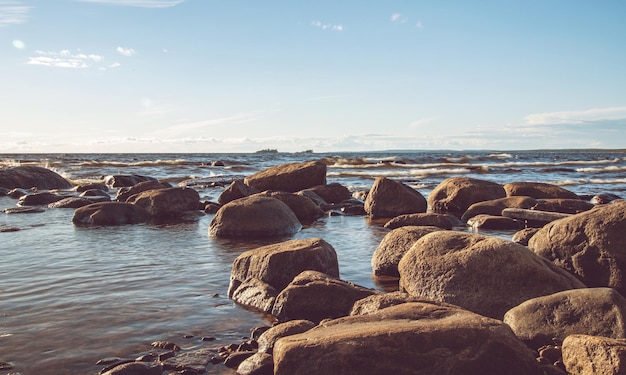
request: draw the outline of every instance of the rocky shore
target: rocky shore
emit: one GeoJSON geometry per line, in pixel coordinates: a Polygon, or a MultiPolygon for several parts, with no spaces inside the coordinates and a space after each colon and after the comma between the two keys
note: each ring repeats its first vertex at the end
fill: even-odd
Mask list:
{"type": "MultiPolygon", "coordinates": [[[[240,305],[272,317],[275,322],[271,327],[256,327],[249,337],[227,346],[212,346],[210,337],[200,339],[205,345],[185,351],[179,343],[155,341],[151,353],[138,353],[138,358],[105,358],[100,363],[103,374],[198,374],[231,370],[241,374],[613,374],[626,373],[626,283],[626,202],[611,194],[580,196],[556,185],[523,181],[504,184],[464,177],[447,178],[426,197],[401,182],[379,176],[368,191],[354,191],[326,180],[326,165],[319,161],[278,165],[227,184],[216,202],[204,202],[192,187],[170,185],[150,176],[132,175],[105,176],[101,182],[76,186],[49,169],[31,166],[0,169],[0,194],[17,198],[16,207],[4,211],[8,214],[40,212],[41,207],[74,209],[72,224],[85,227],[185,220],[194,215],[212,214],[209,236],[244,239],[271,238],[306,231],[306,225],[325,215],[363,215],[379,222],[389,230],[372,257],[372,275],[396,286],[385,293],[340,279],[336,250],[322,238],[284,241],[241,253],[232,264],[228,297],[240,305]],[[469,232],[466,227],[478,229],[517,230],[511,241],[469,232]]],[[[10,358],[0,358],[0,369],[11,370],[10,358]]],[[[21,230],[0,225],[0,233],[21,230]]]]}

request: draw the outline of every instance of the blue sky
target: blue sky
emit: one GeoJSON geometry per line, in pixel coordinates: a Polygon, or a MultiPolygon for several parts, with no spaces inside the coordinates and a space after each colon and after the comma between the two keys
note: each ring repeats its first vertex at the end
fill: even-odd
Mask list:
{"type": "Polygon", "coordinates": [[[626,2],[621,0],[419,1],[330,0],[310,1],[106,0],[0,0],[0,152],[251,152],[268,147],[284,151],[348,151],[399,149],[508,150],[551,148],[626,148],[626,2]]]}

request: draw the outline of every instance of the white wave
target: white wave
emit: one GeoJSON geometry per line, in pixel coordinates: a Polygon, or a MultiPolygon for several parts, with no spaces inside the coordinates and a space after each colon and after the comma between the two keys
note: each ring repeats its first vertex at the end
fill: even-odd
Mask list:
{"type": "Polygon", "coordinates": [[[577,172],[590,173],[610,173],[615,172],[626,171],[626,166],[607,166],[609,167],[599,168],[595,168],[591,167],[587,168],[577,168],[576,170],[577,172]]]}
{"type": "Polygon", "coordinates": [[[512,154],[506,153],[499,153],[497,154],[491,154],[487,155],[488,158],[503,159],[508,159],[513,158],[512,154]]]}

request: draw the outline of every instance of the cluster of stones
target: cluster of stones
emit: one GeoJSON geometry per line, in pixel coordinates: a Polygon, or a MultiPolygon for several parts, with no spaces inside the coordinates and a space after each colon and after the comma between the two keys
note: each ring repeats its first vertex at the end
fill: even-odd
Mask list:
{"type": "MultiPolygon", "coordinates": [[[[374,278],[396,278],[399,291],[385,293],[341,280],[335,248],[320,237],[285,241],[244,252],[233,262],[228,294],[235,302],[273,316],[277,323],[259,336],[254,348],[221,351],[223,358],[235,357],[239,374],[398,373],[425,374],[553,374],[626,373],[626,283],[626,202],[611,195],[582,198],[562,187],[541,183],[522,182],[503,184],[460,176],[442,181],[426,198],[403,183],[380,176],[367,193],[355,192],[355,196],[340,184],[326,184],[326,165],[320,161],[276,166],[229,184],[216,203],[204,204],[205,210],[215,210],[209,231],[212,236],[246,238],[292,235],[326,212],[367,215],[390,230],[371,257],[374,278]],[[457,229],[461,227],[519,230],[510,241],[457,229]]],[[[204,206],[189,189],[157,185],[159,181],[149,180],[119,190],[115,202],[95,202],[75,210],[74,224],[129,223],[138,208],[141,221],[156,217],[174,217],[204,206]],[[98,214],[118,219],[100,220],[98,214]]]]}

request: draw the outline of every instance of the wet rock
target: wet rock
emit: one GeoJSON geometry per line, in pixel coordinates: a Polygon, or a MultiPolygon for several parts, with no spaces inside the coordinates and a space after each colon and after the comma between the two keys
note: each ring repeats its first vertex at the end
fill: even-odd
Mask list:
{"type": "Polygon", "coordinates": [[[546,258],[575,275],[588,287],[607,287],[614,288],[623,296],[626,292],[626,285],[623,280],[626,276],[626,235],[626,201],[612,204],[599,206],[594,209],[556,221],[546,225],[529,240],[529,248],[539,255],[546,258]]]}
{"type": "Polygon", "coordinates": [[[145,191],[132,196],[126,201],[143,208],[154,218],[177,218],[189,211],[196,211],[199,206],[200,198],[198,192],[191,188],[169,188],[165,189],[158,189],[145,191]]]}
{"type": "Polygon", "coordinates": [[[251,196],[232,201],[221,207],[215,215],[210,224],[209,234],[219,237],[242,238],[257,238],[293,235],[302,229],[302,225],[291,209],[284,203],[278,199],[259,196],[251,196]]]}
{"type": "Polygon", "coordinates": [[[519,230],[525,227],[524,222],[508,217],[488,215],[484,214],[481,214],[474,216],[468,220],[467,225],[475,229],[509,230],[519,230]]]}
{"type": "Polygon", "coordinates": [[[150,214],[144,209],[138,206],[129,203],[111,202],[97,202],[76,209],[73,216],[72,221],[75,225],[115,225],[134,224],[146,222],[150,219],[150,214]]]}
{"type": "Polygon", "coordinates": [[[284,164],[268,168],[245,178],[244,183],[261,191],[272,190],[291,192],[295,192],[312,187],[326,184],[326,173],[327,169],[326,164],[320,161],[311,161],[309,162],[284,164]]]}
{"type": "Polygon", "coordinates": [[[428,196],[428,204],[431,212],[440,213],[447,213],[459,218],[465,213],[470,206],[476,203],[484,201],[489,201],[506,197],[506,193],[502,185],[493,182],[467,177],[452,177],[441,182],[428,196]]]}
{"type": "Polygon", "coordinates": [[[75,191],[81,193],[90,190],[99,190],[108,193],[109,189],[107,185],[102,183],[88,183],[90,184],[85,184],[79,185],[75,187],[75,191]]]}
{"type": "Polygon", "coordinates": [[[30,194],[37,190],[28,190],[20,188],[16,188],[9,191],[8,190],[7,196],[17,199],[21,198],[23,196],[30,194]]]}
{"type": "Polygon", "coordinates": [[[332,319],[349,315],[354,303],[358,300],[379,292],[315,271],[304,271],[293,279],[291,283],[277,295],[272,314],[281,322],[298,319],[309,320],[315,322],[319,322],[324,319],[332,319]]]}
{"type": "Polygon", "coordinates": [[[273,287],[267,283],[253,277],[251,277],[239,284],[230,297],[239,304],[257,309],[264,312],[271,312],[276,298],[279,292],[273,287]]]}
{"type": "Polygon", "coordinates": [[[85,206],[89,204],[96,203],[92,199],[77,197],[68,197],[63,199],[49,204],[48,207],[51,208],[73,208],[73,209],[85,206]]]}
{"type": "Polygon", "coordinates": [[[383,177],[377,177],[364,203],[364,208],[368,215],[374,218],[392,218],[403,214],[420,213],[426,212],[427,206],[426,199],[416,190],[402,183],[383,177]]]}
{"type": "Polygon", "coordinates": [[[557,212],[541,211],[533,209],[527,209],[507,208],[502,211],[502,216],[518,220],[524,222],[527,227],[542,227],[551,222],[571,216],[571,214],[559,213],[557,212]]]}
{"type": "Polygon", "coordinates": [[[534,210],[564,213],[570,214],[574,214],[586,211],[591,209],[595,207],[592,203],[579,199],[538,199],[536,205],[531,208],[534,210]]]}
{"type": "Polygon", "coordinates": [[[237,371],[237,375],[273,375],[274,373],[273,357],[269,354],[265,353],[256,353],[246,359],[238,366],[237,371]]]}
{"type": "Polygon", "coordinates": [[[21,196],[18,201],[18,205],[23,206],[30,206],[47,205],[51,203],[59,201],[68,197],[65,195],[60,195],[55,193],[49,192],[38,192],[21,196]]]}
{"type": "Polygon", "coordinates": [[[626,299],[613,289],[609,288],[585,288],[583,289],[570,290],[531,299],[522,303],[506,312],[503,321],[508,324],[519,338],[532,348],[538,348],[550,344],[555,340],[562,341],[568,336],[574,334],[582,334],[596,336],[602,336],[619,339],[626,338],[626,299]]]}
{"type": "Polygon", "coordinates": [[[255,352],[249,351],[242,351],[240,352],[234,352],[232,353],[225,359],[224,364],[225,366],[233,369],[237,369],[242,362],[248,358],[255,354],[255,352]]]}
{"type": "Polygon", "coordinates": [[[349,199],[353,196],[352,195],[348,188],[338,183],[329,183],[331,184],[318,185],[305,190],[314,192],[328,203],[339,203],[349,199]]]}
{"type": "Polygon", "coordinates": [[[507,196],[528,196],[537,199],[580,199],[575,193],[556,185],[546,183],[534,182],[514,182],[503,185],[507,196]]]}
{"type": "Polygon", "coordinates": [[[503,374],[520,375],[537,374],[538,366],[533,354],[513,333],[508,327],[500,321],[482,316],[457,308],[446,307],[424,303],[407,303],[387,308],[370,315],[352,316],[328,321],[304,333],[280,338],[274,346],[274,373],[278,375],[287,374],[424,374],[503,374]]]}
{"type": "Polygon", "coordinates": [[[416,296],[450,303],[480,314],[498,319],[502,319],[506,311],[529,299],[566,290],[586,287],[573,276],[544,258],[538,256],[524,246],[498,238],[469,233],[450,231],[437,231],[424,236],[417,241],[401,260],[398,267],[400,275],[400,290],[416,296]]]}
{"type": "Polygon", "coordinates": [[[213,214],[217,213],[217,212],[221,206],[220,204],[213,202],[205,202],[204,205],[204,212],[207,214],[213,214]]]}
{"type": "Polygon", "coordinates": [[[244,183],[243,180],[235,180],[222,192],[218,198],[218,204],[223,205],[237,199],[249,196],[260,192],[255,188],[249,186],[244,183]]]}
{"type": "Polygon", "coordinates": [[[611,203],[611,202],[622,198],[616,195],[617,194],[609,193],[602,193],[594,196],[590,199],[590,203],[595,204],[593,205],[606,204],[611,203]]]}
{"type": "Polygon", "coordinates": [[[180,351],[181,349],[178,345],[172,342],[166,341],[155,341],[151,343],[151,346],[156,348],[163,349],[167,350],[180,351]]]}
{"type": "Polygon", "coordinates": [[[133,185],[122,187],[118,190],[114,200],[120,202],[126,202],[130,197],[143,192],[150,190],[172,188],[169,184],[159,182],[155,179],[150,179],[150,180],[139,182],[133,185]]]}
{"type": "Polygon", "coordinates": [[[316,204],[310,199],[304,196],[293,193],[273,191],[268,190],[256,195],[275,198],[283,202],[289,206],[296,216],[301,222],[311,222],[316,219],[322,217],[324,213],[317,204],[316,204]]]}
{"type": "Polygon", "coordinates": [[[484,214],[496,216],[500,216],[503,209],[508,208],[518,208],[529,209],[537,204],[537,199],[525,196],[514,196],[512,197],[508,197],[485,201],[475,203],[469,206],[461,218],[462,221],[466,222],[473,217],[480,214],[484,214]]]}
{"type": "Polygon", "coordinates": [[[432,226],[444,229],[451,229],[455,227],[461,227],[466,225],[453,215],[429,212],[427,213],[419,213],[400,215],[388,221],[384,226],[385,228],[392,229],[398,228],[404,226],[432,226]]]}
{"type": "Polygon", "coordinates": [[[8,189],[20,188],[27,189],[34,188],[43,190],[56,189],[72,189],[72,184],[56,172],[46,168],[35,166],[16,166],[18,167],[0,168],[0,187],[8,189]]]}
{"type": "Polygon", "coordinates": [[[140,175],[132,174],[134,175],[111,175],[104,177],[105,184],[109,187],[130,187],[144,181],[156,181],[156,179],[152,177],[140,175]]]}
{"type": "Polygon", "coordinates": [[[217,357],[217,350],[210,348],[200,348],[175,353],[175,355],[169,358],[162,360],[164,370],[168,370],[182,372],[186,372],[196,374],[203,374],[206,372],[207,368],[211,362],[211,358],[217,357]]]}
{"type": "Polygon", "coordinates": [[[258,343],[259,345],[258,352],[272,354],[275,343],[277,340],[283,337],[305,332],[314,327],[316,325],[312,321],[306,320],[293,320],[278,324],[265,331],[259,338],[258,343]]]}
{"type": "Polygon", "coordinates": [[[619,339],[613,339],[599,336],[581,335],[570,335],[563,341],[562,350],[563,362],[568,373],[572,375],[605,374],[622,374],[626,373],[626,340],[619,339]]]}
{"type": "Polygon", "coordinates": [[[228,296],[236,301],[248,306],[252,306],[270,313],[273,305],[274,293],[282,291],[297,275],[306,270],[316,270],[336,277],[340,276],[336,252],[332,246],[322,239],[312,238],[313,239],[287,241],[254,249],[243,253],[236,258],[232,266],[228,296]],[[255,296],[244,300],[235,299],[236,295],[255,296]],[[245,292],[235,293],[243,285],[245,292]],[[261,282],[249,282],[252,278],[261,282]]]}
{"type": "Polygon", "coordinates": [[[375,276],[384,276],[399,277],[398,268],[398,264],[404,255],[418,239],[429,233],[443,229],[438,227],[430,226],[403,226],[393,230],[385,235],[372,256],[372,269],[375,276]]]}
{"type": "Polygon", "coordinates": [[[35,213],[40,213],[45,212],[45,209],[41,207],[35,206],[31,206],[29,207],[19,207],[9,208],[2,210],[3,213],[8,214],[16,214],[35,213]]]}
{"type": "Polygon", "coordinates": [[[161,375],[163,370],[161,364],[152,365],[140,362],[131,362],[118,365],[111,369],[107,371],[102,373],[102,375],[161,375]]]}
{"type": "Polygon", "coordinates": [[[111,198],[108,192],[98,189],[90,189],[84,191],[80,193],[79,197],[87,197],[98,198],[102,199],[111,200],[111,198]]]}

